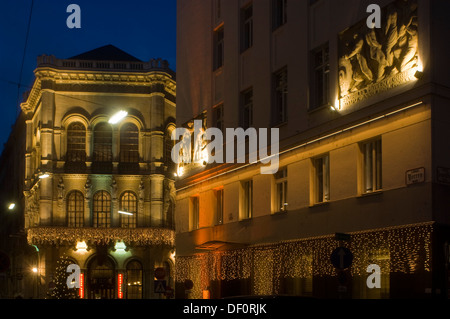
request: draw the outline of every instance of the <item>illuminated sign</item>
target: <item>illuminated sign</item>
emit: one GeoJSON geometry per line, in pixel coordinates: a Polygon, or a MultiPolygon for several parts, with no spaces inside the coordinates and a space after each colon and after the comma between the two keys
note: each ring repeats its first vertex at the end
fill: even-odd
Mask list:
{"type": "Polygon", "coordinates": [[[123,299],[123,290],[122,285],[123,287],[123,274],[119,273],[121,274],[118,274],[118,299],[123,299]]]}
{"type": "Polygon", "coordinates": [[[84,299],[84,274],[82,273],[80,273],[80,282],[79,297],[82,299],[84,299]]]}

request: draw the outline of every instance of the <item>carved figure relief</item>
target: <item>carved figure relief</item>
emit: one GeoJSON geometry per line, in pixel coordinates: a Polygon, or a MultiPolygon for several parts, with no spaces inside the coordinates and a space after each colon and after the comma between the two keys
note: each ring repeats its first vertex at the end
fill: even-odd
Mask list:
{"type": "Polygon", "coordinates": [[[367,28],[366,21],[363,21],[341,33],[339,37],[339,81],[341,105],[348,105],[409,81],[413,79],[414,71],[417,67],[419,62],[418,51],[418,33],[417,0],[398,0],[384,9],[385,25],[380,28],[367,28]]]}
{"type": "Polygon", "coordinates": [[[85,185],[85,198],[86,200],[90,200],[92,196],[92,184],[89,178],[88,178],[85,185]]]}

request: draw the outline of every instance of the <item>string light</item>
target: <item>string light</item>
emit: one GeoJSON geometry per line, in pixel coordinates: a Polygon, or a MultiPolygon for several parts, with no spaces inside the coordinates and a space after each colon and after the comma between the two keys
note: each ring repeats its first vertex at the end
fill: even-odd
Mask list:
{"type": "Polygon", "coordinates": [[[314,277],[337,277],[337,272],[329,260],[333,250],[341,245],[350,249],[354,255],[353,263],[348,273],[353,277],[367,276],[366,270],[368,265],[375,263],[381,267],[382,273],[396,273],[413,274],[420,271],[431,272],[431,241],[433,229],[433,222],[420,224],[392,227],[375,230],[350,233],[352,239],[347,242],[340,242],[335,239],[334,235],[288,241],[272,244],[253,245],[246,248],[227,251],[217,251],[187,256],[177,256],[176,267],[176,281],[181,283],[188,279],[192,280],[194,284],[190,297],[196,299],[202,297],[202,291],[209,286],[211,281],[228,281],[240,279],[252,279],[252,294],[259,295],[274,294],[279,293],[282,278],[297,278],[313,280],[314,277]]]}
{"type": "Polygon", "coordinates": [[[74,245],[81,240],[87,243],[99,243],[108,244],[111,242],[123,241],[137,246],[158,245],[163,245],[174,246],[175,240],[175,234],[173,230],[160,228],[137,228],[132,230],[123,228],[79,228],[57,227],[37,227],[28,229],[27,239],[30,245],[74,245]]]}

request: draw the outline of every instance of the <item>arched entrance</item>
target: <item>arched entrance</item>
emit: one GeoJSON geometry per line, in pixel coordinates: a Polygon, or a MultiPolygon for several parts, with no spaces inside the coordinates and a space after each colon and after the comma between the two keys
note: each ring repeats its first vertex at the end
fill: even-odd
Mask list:
{"type": "Polygon", "coordinates": [[[90,261],[88,268],[88,295],[87,295],[89,299],[115,299],[115,266],[113,261],[108,257],[99,259],[97,256],[90,261]]]}

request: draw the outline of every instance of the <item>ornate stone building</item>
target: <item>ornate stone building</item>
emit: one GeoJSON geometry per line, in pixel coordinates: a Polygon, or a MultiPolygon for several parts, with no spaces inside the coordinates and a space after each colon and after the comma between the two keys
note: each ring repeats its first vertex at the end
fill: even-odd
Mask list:
{"type": "Polygon", "coordinates": [[[36,248],[35,265],[38,277],[39,297],[44,297],[55,288],[55,268],[60,258],[67,258],[81,268],[81,287],[79,293],[83,298],[161,298],[161,294],[154,293],[154,268],[164,268],[167,285],[173,287],[174,267],[174,227],[173,212],[175,196],[173,167],[166,151],[171,146],[170,133],[175,128],[176,98],[175,76],[165,60],[160,59],[143,62],[113,46],[109,45],[68,59],[59,59],[53,56],[40,56],[35,74],[36,79],[27,99],[21,106],[26,117],[25,226],[28,242],[36,248]],[[113,116],[125,112],[121,121],[113,121],[113,116]]]}

